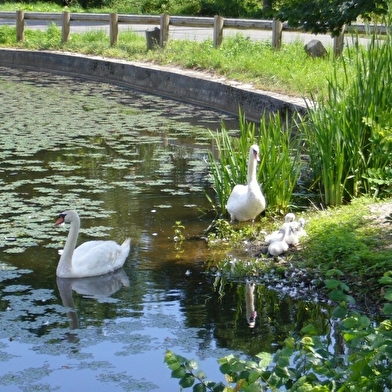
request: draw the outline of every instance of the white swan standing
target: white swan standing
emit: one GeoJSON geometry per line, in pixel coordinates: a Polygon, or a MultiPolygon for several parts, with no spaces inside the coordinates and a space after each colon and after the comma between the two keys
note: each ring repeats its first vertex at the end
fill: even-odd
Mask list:
{"type": "Polygon", "coordinates": [[[64,222],[70,224],[70,230],[62,253],[58,264],[56,273],[59,278],[79,278],[103,275],[121,268],[129,254],[130,250],[130,238],[127,238],[121,246],[114,241],[89,241],[82,244],[75,249],[76,244],[80,227],[80,219],[76,211],[72,210],[67,210],[60,214],[55,224],[58,225],[64,222]]]}
{"type": "Polygon", "coordinates": [[[266,204],[265,198],[257,181],[256,172],[257,162],[260,160],[259,155],[259,147],[256,145],[252,145],[249,150],[248,173],[248,181],[247,185],[237,184],[232,191],[227,202],[226,208],[229,213],[231,218],[231,222],[234,222],[235,220],[242,221],[254,220],[265,208],[266,204]]]}

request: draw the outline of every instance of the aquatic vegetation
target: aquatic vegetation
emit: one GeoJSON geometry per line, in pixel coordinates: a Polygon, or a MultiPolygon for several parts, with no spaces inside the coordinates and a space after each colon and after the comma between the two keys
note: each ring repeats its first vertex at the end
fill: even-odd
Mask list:
{"type": "MultiPolygon", "coordinates": [[[[114,217],[113,199],[120,188],[132,195],[156,191],[178,197],[201,191],[204,181],[199,181],[207,172],[207,163],[199,157],[206,154],[201,146],[210,133],[201,124],[211,124],[216,113],[202,114],[195,108],[175,102],[171,103],[156,96],[129,91],[120,87],[99,83],[80,81],[63,76],[53,76],[36,72],[24,73],[14,70],[3,68],[0,77],[2,104],[0,114],[4,112],[2,128],[2,167],[0,201],[1,220],[0,237],[14,239],[0,241],[0,246],[7,254],[22,254],[30,248],[40,246],[57,249],[64,239],[60,240],[61,230],[51,233],[46,229],[61,210],[71,207],[80,210],[85,220],[91,214],[100,220],[106,219],[105,225],[98,223],[96,227],[83,226],[81,234],[87,237],[104,238],[112,234],[113,226],[110,222],[114,217]],[[198,145],[197,149],[190,153],[188,148],[176,145],[180,135],[198,145]],[[28,97],[19,111],[15,107],[21,95],[28,97]],[[179,167],[192,168],[190,173],[179,167]],[[155,174],[146,176],[146,172],[155,174]]],[[[231,116],[221,115],[230,121],[231,116]]],[[[221,121],[215,117],[215,122],[221,121]]]]}

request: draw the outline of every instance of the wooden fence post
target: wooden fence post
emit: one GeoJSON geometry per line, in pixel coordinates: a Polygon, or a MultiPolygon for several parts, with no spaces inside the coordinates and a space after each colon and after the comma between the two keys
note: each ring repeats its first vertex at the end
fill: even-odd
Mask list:
{"type": "Polygon", "coordinates": [[[64,11],[62,15],[62,43],[64,43],[68,42],[69,38],[70,30],[70,12],[66,11],[64,11]]]}
{"type": "Polygon", "coordinates": [[[118,14],[114,13],[111,13],[110,16],[110,46],[113,46],[117,44],[118,42],[118,14]]]}
{"type": "Polygon", "coordinates": [[[342,56],[344,45],[344,36],[345,26],[343,26],[338,36],[334,37],[333,42],[333,49],[334,57],[339,57],[341,54],[342,56]]]}
{"type": "Polygon", "coordinates": [[[214,48],[218,48],[222,43],[223,37],[223,32],[224,18],[218,15],[215,15],[214,18],[213,38],[213,42],[214,48]]]}
{"type": "Polygon", "coordinates": [[[170,16],[166,14],[161,14],[160,19],[160,40],[159,45],[161,48],[165,48],[168,42],[169,38],[169,32],[170,16]]]}
{"type": "Polygon", "coordinates": [[[24,41],[24,11],[23,11],[20,10],[16,11],[16,37],[17,41],[24,41]]]}
{"type": "Polygon", "coordinates": [[[282,40],[282,35],[283,23],[280,21],[275,19],[273,20],[272,31],[272,48],[276,50],[278,50],[281,48],[282,40]]]}

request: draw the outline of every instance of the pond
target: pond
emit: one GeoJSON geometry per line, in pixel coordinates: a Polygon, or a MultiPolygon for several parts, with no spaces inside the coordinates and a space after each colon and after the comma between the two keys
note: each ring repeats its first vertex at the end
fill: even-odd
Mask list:
{"type": "Polygon", "coordinates": [[[311,318],[333,343],[326,305],[292,298],[284,287],[273,289],[257,284],[252,296],[246,295],[245,283],[224,284],[224,291],[217,289],[216,278],[205,273],[206,264],[223,255],[211,252],[201,237],[213,218],[208,212],[209,205],[204,193],[210,187],[206,158],[210,143],[209,130],[218,130],[222,121],[233,131],[238,125],[236,119],[222,113],[107,84],[37,72],[0,68],[0,116],[1,120],[0,217],[0,386],[8,391],[62,391],[91,389],[97,391],[179,391],[178,381],[170,378],[170,371],[163,362],[165,350],[169,349],[190,359],[195,358],[211,380],[224,381],[217,364],[218,358],[232,353],[251,357],[262,351],[274,352],[286,337],[297,331],[311,318]],[[56,279],[56,267],[69,227],[53,226],[58,214],[70,207],[80,212],[82,226],[78,243],[92,239],[113,239],[120,243],[128,236],[132,238],[131,252],[123,268],[114,274],[90,279],[56,279]],[[182,222],[185,240],[181,245],[173,241],[176,222],[182,222]],[[258,312],[255,327],[249,328],[246,313],[253,309],[258,312]]]}

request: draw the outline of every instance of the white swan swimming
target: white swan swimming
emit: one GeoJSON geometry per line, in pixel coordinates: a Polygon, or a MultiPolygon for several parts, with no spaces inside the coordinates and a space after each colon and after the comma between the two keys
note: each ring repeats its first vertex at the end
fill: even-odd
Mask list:
{"type": "Polygon", "coordinates": [[[256,172],[257,162],[260,160],[259,155],[259,147],[256,145],[252,145],[249,150],[248,173],[248,181],[247,185],[237,184],[232,191],[227,202],[226,208],[229,213],[231,218],[231,222],[234,222],[235,220],[242,221],[254,220],[265,208],[266,204],[265,198],[257,181],[256,172]]]}
{"type": "Polygon", "coordinates": [[[68,210],[61,213],[55,224],[58,225],[64,222],[70,224],[70,230],[62,253],[58,264],[56,273],[58,277],[65,278],[79,278],[103,275],[121,268],[129,254],[130,250],[130,238],[127,238],[121,246],[114,241],[87,241],[75,249],[76,244],[80,227],[80,218],[76,211],[72,210],[68,210]]]}

